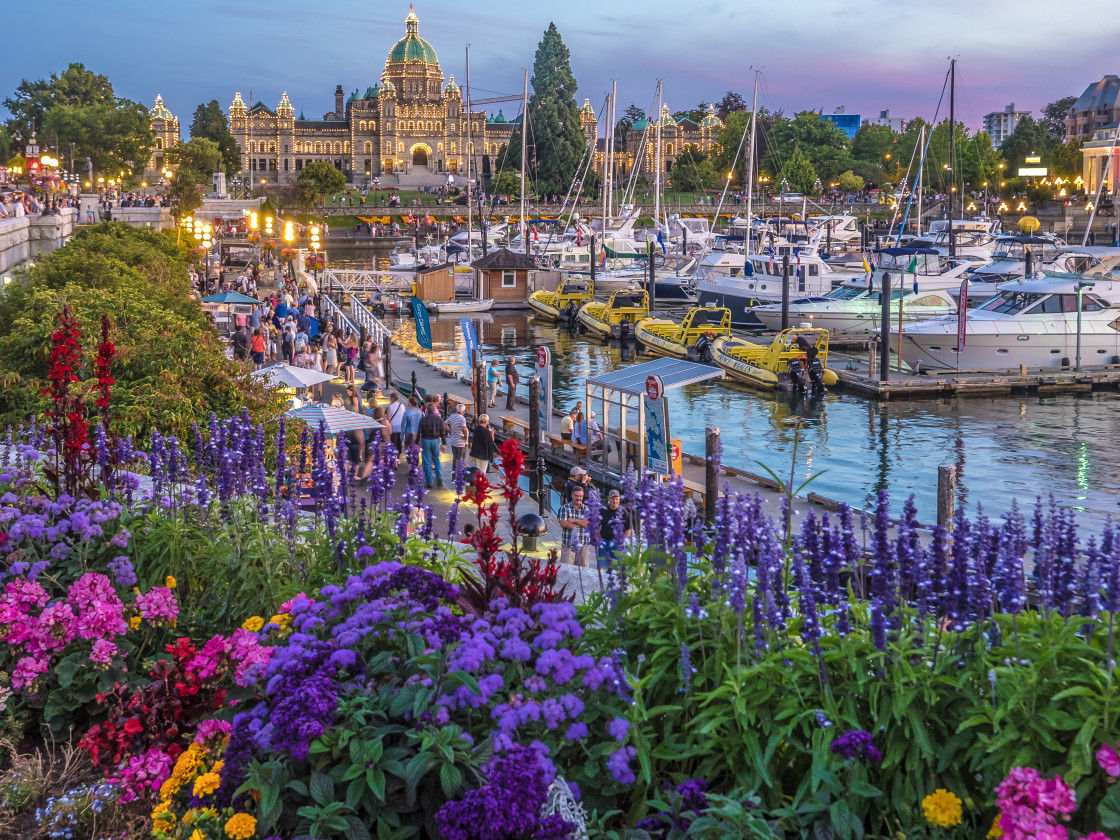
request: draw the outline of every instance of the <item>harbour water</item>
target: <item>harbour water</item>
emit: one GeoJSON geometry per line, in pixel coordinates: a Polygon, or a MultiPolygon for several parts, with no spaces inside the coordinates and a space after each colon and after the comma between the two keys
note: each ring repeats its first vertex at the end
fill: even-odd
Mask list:
{"type": "MultiPolygon", "coordinates": [[[[952,462],[958,469],[958,504],[999,517],[1018,499],[1020,507],[1030,510],[1039,494],[1081,511],[1085,524],[1098,524],[1116,512],[1120,495],[1120,451],[1111,443],[1120,423],[1120,393],[912,401],[880,403],[835,391],[820,399],[795,401],[723,381],[683,388],[670,394],[671,432],[689,452],[703,453],[705,425],[720,426],[727,464],[763,474],[762,464],[788,478],[796,444],[795,484],[820,473],[805,490],[861,507],[870,507],[881,488],[889,492],[896,510],[913,493],[922,522],[936,518],[937,465],[952,462]]],[[[554,406],[565,409],[584,397],[585,378],[647,359],[636,344],[605,343],[535,319],[520,311],[472,316],[485,358],[501,360],[513,355],[524,378],[531,374],[537,346],[550,346],[554,365],[554,406]]],[[[433,349],[427,352],[416,344],[412,320],[388,321],[401,345],[439,365],[465,373],[468,369],[459,319],[432,319],[433,349]]],[[[464,392],[467,386],[449,384],[449,390],[464,392]]]]}

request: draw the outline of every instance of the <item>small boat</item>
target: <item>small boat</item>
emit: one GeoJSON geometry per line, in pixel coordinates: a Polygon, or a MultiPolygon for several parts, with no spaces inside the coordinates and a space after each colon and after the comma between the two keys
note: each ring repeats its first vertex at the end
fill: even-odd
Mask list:
{"type": "Polygon", "coordinates": [[[555,322],[562,318],[570,322],[574,321],[580,307],[594,300],[594,282],[587,278],[569,277],[562,280],[559,288],[555,291],[538,291],[531,294],[528,299],[528,305],[535,315],[545,320],[555,322]]]}
{"type": "Polygon", "coordinates": [[[443,302],[431,302],[426,304],[428,309],[438,314],[448,314],[465,313],[488,312],[494,303],[493,299],[482,300],[470,298],[466,298],[443,302]]]}
{"type": "Polygon", "coordinates": [[[668,319],[652,317],[644,318],[635,325],[635,337],[648,351],[655,354],[712,364],[711,346],[718,336],[730,336],[731,312],[727,307],[691,307],[680,324],[668,319]]]}
{"type": "Polygon", "coordinates": [[[836,374],[827,368],[828,344],[828,331],[820,328],[795,328],[781,331],[768,346],[729,336],[718,337],[712,347],[713,361],[733,379],[754,387],[770,390],[822,390],[838,381],[836,374]],[[801,337],[816,351],[815,359],[807,359],[806,350],[796,342],[801,337]]]}
{"type": "Polygon", "coordinates": [[[601,337],[614,338],[624,338],[632,334],[634,325],[642,319],[648,316],[649,310],[648,294],[645,290],[637,289],[613,292],[607,302],[593,301],[586,303],[579,309],[577,317],[579,322],[590,331],[601,337]]]}

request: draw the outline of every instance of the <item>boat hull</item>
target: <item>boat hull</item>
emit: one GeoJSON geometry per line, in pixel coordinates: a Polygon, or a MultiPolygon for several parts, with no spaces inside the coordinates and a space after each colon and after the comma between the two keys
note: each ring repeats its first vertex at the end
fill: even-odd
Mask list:
{"type": "Polygon", "coordinates": [[[646,350],[653,354],[682,359],[690,359],[690,352],[691,348],[682,343],[667,338],[644,328],[641,321],[634,329],[635,338],[646,350]]]}
{"type": "MultiPolygon", "coordinates": [[[[919,365],[925,370],[1008,370],[1023,365],[1030,369],[1060,367],[1065,359],[1072,365],[1076,360],[1077,345],[1076,332],[1066,331],[1042,333],[967,333],[965,347],[958,353],[956,348],[957,336],[955,331],[939,333],[908,333],[903,329],[902,359],[914,369],[919,365]]],[[[1109,330],[1112,334],[1083,331],[1081,339],[1081,360],[1083,366],[1098,366],[1116,363],[1120,355],[1120,333],[1109,330]]],[[[892,343],[897,341],[897,332],[892,338],[892,343]]]]}
{"type": "Polygon", "coordinates": [[[731,322],[733,326],[745,328],[760,328],[764,325],[753,313],[753,308],[762,303],[757,297],[738,293],[722,287],[714,288],[709,288],[704,284],[697,284],[697,305],[706,306],[727,307],[731,313],[731,322]]]}
{"type": "Polygon", "coordinates": [[[426,305],[428,309],[438,314],[472,313],[481,312],[488,312],[495,302],[491,299],[484,300],[458,301],[439,303],[430,303],[426,305]]]}
{"type": "MultiPolygon", "coordinates": [[[[712,358],[717,367],[725,371],[731,379],[754,387],[766,390],[775,390],[779,387],[780,379],[779,374],[761,367],[751,361],[740,358],[727,351],[746,343],[734,339],[730,341],[716,341],[712,349],[712,358]]],[[[788,375],[785,382],[788,388],[788,375]]]]}
{"type": "Polygon", "coordinates": [[[623,323],[608,323],[587,312],[585,308],[581,308],[577,316],[578,322],[591,333],[602,338],[625,338],[633,336],[633,325],[626,321],[625,328],[623,323]]]}

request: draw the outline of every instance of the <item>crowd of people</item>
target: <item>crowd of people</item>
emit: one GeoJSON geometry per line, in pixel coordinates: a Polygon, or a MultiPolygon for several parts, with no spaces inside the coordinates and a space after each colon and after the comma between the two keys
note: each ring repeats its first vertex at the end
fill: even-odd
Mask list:
{"type": "Polygon", "coordinates": [[[39,199],[30,192],[24,191],[0,192],[0,219],[20,218],[28,216],[58,215],[64,208],[77,207],[77,199],[68,194],[39,199]]]}

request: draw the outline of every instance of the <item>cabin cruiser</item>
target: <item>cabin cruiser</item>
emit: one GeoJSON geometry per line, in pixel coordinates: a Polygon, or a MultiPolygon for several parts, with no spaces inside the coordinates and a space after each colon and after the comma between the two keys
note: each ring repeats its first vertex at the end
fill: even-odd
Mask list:
{"type": "MultiPolygon", "coordinates": [[[[821,298],[793,299],[788,308],[789,322],[809,322],[815,327],[826,329],[833,335],[867,335],[879,329],[882,315],[883,276],[890,275],[891,322],[897,324],[900,316],[904,324],[955,313],[960,284],[967,266],[962,263],[947,263],[932,249],[888,248],[874,251],[875,266],[869,277],[849,277],[837,288],[821,298]]],[[[756,306],[751,314],[769,329],[780,329],[782,325],[782,305],[756,306]]],[[[975,293],[978,298],[995,293],[981,285],[975,293]]]]}
{"type": "MultiPolygon", "coordinates": [[[[469,240],[472,252],[476,249],[481,249],[483,234],[481,230],[473,228],[469,231],[461,231],[450,238],[448,243],[465,248],[469,240]]],[[[507,235],[508,226],[503,222],[487,223],[485,235],[488,250],[501,247],[500,242],[507,235]]]]}
{"type": "MultiPolygon", "coordinates": [[[[991,260],[1000,225],[999,221],[982,217],[972,220],[953,220],[951,228],[955,243],[954,256],[979,258],[986,262],[991,260]]],[[[935,220],[930,223],[928,233],[920,237],[916,237],[908,241],[907,246],[917,248],[933,248],[943,256],[949,256],[950,250],[949,238],[950,234],[949,220],[935,220]]]]}
{"type": "Polygon", "coordinates": [[[647,252],[646,237],[639,238],[633,229],[639,217],[639,209],[628,205],[621,208],[622,215],[607,218],[604,231],[602,218],[592,218],[590,227],[597,237],[597,244],[606,255],[607,259],[633,259],[644,256],[647,252]]]}
{"type": "Polygon", "coordinates": [[[1051,274],[1004,284],[997,295],[982,306],[964,312],[964,345],[958,350],[959,317],[954,315],[902,326],[902,358],[913,368],[942,370],[1002,370],[1024,365],[1029,368],[1065,366],[1076,362],[1078,331],[1078,302],[1080,298],[1080,343],[1082,364],[1091,366],[1120,363],[1120,283],[1110,271],[1107,276],[1086,279],[1085,275],[1051,274]]]}
{"type": "Polygon", "coordinates": [[[833,244],[846,245],[860,240],[862,232],[859,226],[859,219],[852,215],[829,215],[809,218],[809,222],[820,231],[819,239],[826,242],[830,240],[833,244]]]}
{"type": "MultiPolygon", "coordinates": [[[[731,311],[734,326],[758,326],[759,322],[752,313],[753,307],[781,301],[783,293],[783,261],[776,254],[724,255],[721,264],[740,262],[741,267],[730,274],[712,271],[703,261],[696,274],[695,286],[698,303],[703,306],[728,307],[731,311]]],[[[789,289],[791,299],[803,299],[807,296],[821,296],[831,291],[844,277],[831,269],[815,251],[806,248],[806,253],[797,255],[789,261],[789,289]]]]}
{"type": "MultiPolygon", "coordinates": [[[[1024,235],[999,235],[995,241],[990,261],[969,270],[969,279],[987,282],[1010,282],[1023,277],[1026,273],[1027,255],[1031,258],[1032,272],[1053,265],[1062,254],[1065,244],[1062,240],[1051,235],[1030,236],[1024,235]]],[[[1077,274],[1081,269],[1076,267],[1076,256],[1067,253],[1061,261],[1063,267],[1056,270],[1067,270],[1077,274]]]]}
{"type": "Polygon", "coordinates": [[[716,237],[711,229],[709,220],[705,218],[685,218],[675,214],[670,216],[667,221],[667,230],[670,242],[680,241],[679,252],[693,255],[702,250],[711,250],[714,246],[716,237]]]}

